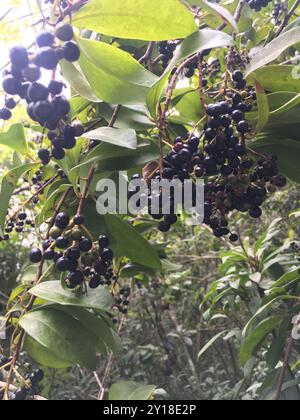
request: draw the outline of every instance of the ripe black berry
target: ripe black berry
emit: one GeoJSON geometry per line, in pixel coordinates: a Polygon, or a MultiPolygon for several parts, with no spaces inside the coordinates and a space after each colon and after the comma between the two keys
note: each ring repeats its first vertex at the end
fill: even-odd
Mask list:
{"type": "Polygon", "coordinates": [[[16,103],[14,99],[12,98],[7,98],[5,102],[5,106],[9,109],[11,110],[15,108],[16,107],[16,103]]]}
{"type": "Polygon", "coordinates": [[[54,36],[52,33],[48,32],[44,31],[46,32],[43,32],[37,36],[36,41],[37,44],[40,48],[45,47],[50,47],[53,45],[54,41],[54,36]]]}
{"type": "Polygon", "coordinates": [[[96,289],[101,285],[101,281],[99,277],[97,275],[93,275],[91,278],[90,282],[89,283],[89,287],[92,289],[96,289]]]}
{"type": "Polygon", "coordinates": [[[35,82],[39,80],[41,77],[41,72],[40,68],[34,65],[29,65],[24,71],[24,76],[27,80],[31,82],[35,82]]]}
{"type": "Polygon", "coordinates": [[[17,45],[10,49],[10,50],[9,54],[12,65],[16,67],[16,68],[20,68],[23,69],[27,67],[28,63],[28,53],[25,47],[21,46],[22,45],[17,45]]]}
{"type": "Polygon", "coordinates": [[[60,95],[62,93],[64,85],[63,84],[63,83],[58,81],[52,80],[49,85],[48,88],[49,92],[53,95],[60,95]]]}
{"type": "Polygon", "coordinates": [[[69,224],[70,220],[70,216],[66,213],[62,213],[64,212],[60,213],[56,216],[55,223],[56,226],[63,230],[66,229],[69,224]]]}
{"type": "Polygon", "coordinates": [[[101,257],[104,261],[109,262],[111,262],[113,259],[113,254],[112,250],[108,249],[109,248],[104,248],[101,253],[101,257]]]}
{"type": "Polygon", "coordinates": [[[63,148],[62,148],[57,147],[52,149],[52,155],[54,159],[58,160],[62,160],[65,156],[65,150],[64,152],[63,148]]]}
{"type": "Polygon", "coordinates": [[[171,225],[165,222],[160,222],[158,226],[159,231],[163,232],[161,233],[165,233],[169,232],[170,228],[171,230],[171,225]]]}
{"type": "Polygon", "coordinates": [[[0,119],[5,120],[3,121],[7,121],[12,117],[12,113],[9,109],[5,108],[0,111],[0,119]]]}
{"type": "Polygon", "coordinates": [[[55,111],[56,114],[59,119],[64,117],[65,116],[69,113],[71,108],[69,103],[67,99],[63,96],[58,96],[52,101],[55,111]]]}
{"type": "Polygon", "coordinates": [[[42,260],[42,253],[40,249],[38,248],[34,248],[30,251],[29,256],[29,258],[32,263],[40,263],[42,260]]]}
{"type": "Polygon", "coordinates": [[[106,248],[108,247],[110,242],[108,236],[103,234],[99,236],[99,246],[102,248],[106,248]]]}
{"type": "Polygon", "coordinates": [[[252,209],[250,209],[249,214],[251,217],[256,219],[261,217],[262,213],[262,212],[261,208],[257,207],[256,207],[252,209]]]}
{"type": "Polygon", "coordinates": [[[19,401],[23,401],[27,399],[28,393],[29,393],[27,388],[18,388],[16,392],[12,395],[11,400],[19,401]]]}
{"type": "Polygon", "coordinates": [[[235,71],[234,71],[232,75],[232,79],[236,82],[239,82],[243,80],[243,73],[241,71],[237,70],[235,71]]]}
{"type": "Polygon", "coordinates": [[[286,177],[279,175],[275,178],[275,182],[274,180],[276,186],[280,188],[285,187],[287,185],[287,181],[286,177]]]}
{"type": "Polygon", "coordinates": [[[229,238],[231,242],[235,243],[235,241],[236,243],[239,239],[237,234],[231,234],[230,238],[229,238]]]}
{"type": "Polygon", "coordinates": [[[2,83],[3,89],[6,93],[12,95],[16,95],[19,93],[21,86],[20,82],[12,76],[10,75],[9,75],[4,78],[2,83]]]}
{"type": "Polygon", "coordinates": [[[69,259],[65,257],[62,257],[58,259],[56,263],[56,267],[58,271],[63,272],[70,270],[71,264],[71,263],[69,259]]]}
{"type": "Polygon", "coordinates": [[[79,243],[79,247],[82,252],[89,252],[92,248],[93,244],[92,243],[89,239],[85,238],[83,238],[79,243]]]}
{"type": "Polygon", "coordinates": [[[250,131],[250,128],[248,122],[245,120],[240,121],[237,125],[237,128],[240,133],[244,134],[250,131]]]}
{"type": "Polygon", "coordinates": [[[67,249],[66,254],[65,254],[67,258],[71,259],[72,260],[78,260],[80,257],[80,249],[76,247],[72,247],[72,248],[67,249]]]}
{"type": "Polygon", "coordinates": [[[47,121],[51,121],[51,119],[53,115],[53,110],[54,112],[53,106],[51,102],[44,100],[46,101],[40,101],[35,104],[33,108],[33,112],[35,116],[42,124],[47,121]]]}
{"type": "Polygon", "coordinates": [[[77,286],[81,285],[84,280],[84,276],[82,272],[78,270],[75,271],[70,273],[69,273],[66,280],[70,287],[73,288],[77,287],[77,286]]]}
{"type": "Polygon", "coordinates": [[[44,256],[46,260],[50,261],[54,259],[55,257],[55,251],[53,249],[49,249],[45,251],[44,256]]]}
{"type": "Polygon", "coordinates": [[[45,100],[48,98],[49,94],[49,92],[47,88],[43,85],[39,83],[35,83],[30,86],[27,93],[29,98],[32,102],[36,102],[45,100]]]}
{"type": "Polygon", "coordinates": [[[58,39],[62,41],[67,42],[72,40],[74,36],[74,32],[72,26],[68,24],[62,23],[58,25],[55,32],[55,35],[58,39]]]}
{"type": "Polygon", "coordinates": [[[60,238],[57,238],[55,242],[55,246],[60,249],[65,249],[69,246],[69,242],[68,238],[62,237],[58,237],[60,238]]]}
{"type": "Polygon", "coordinates": [[[38,157],[39,157],[41,161],[44,165],[49,163],[50,161],[50,152],[46,149],[40,149],[38,153],[38,157]]]}
{"type": "Polygon", "coordinates": [[[36,370],[32,373],[30,374],[29,378],[28,378],[33,386],[37,384],[43,380],[44,378],[44,372],[42,370],[38,369],[39,370],[36,370]]]}
{"type": "Polygon", "coordinates": [[[66,43],[64,47],[64,58],[68,61],[73,62],[77,61],[80,57],[80,50],[77,44],[76,43],[71,41],[71,42],[66,43]]]}
{"type": "Polygon", "coordinates": [[[84,223],[84,217],[80,215],[75,215],[73,221],[74,219],[74,224],[78,226],[83,225],[84,223]]]}
{"type": "Polygon", "coordinates": [[[55,50],[49,47],[42,47],[38,52],[35,59],[35,64],[40,67],[50,70],[54,70],[58,64],[58,61],[56,55],[55,50]]]}

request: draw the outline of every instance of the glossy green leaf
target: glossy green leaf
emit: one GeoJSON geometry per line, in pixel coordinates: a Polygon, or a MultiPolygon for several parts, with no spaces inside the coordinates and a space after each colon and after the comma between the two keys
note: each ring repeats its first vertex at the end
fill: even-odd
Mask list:
{"type": "Polygon", "coordinates": [[[75,15],[73,21],[74,25],[84,29],[87,28],[102,34],[114,37],[122,38],[137,39],[149,41],[157,41],[184,38],[197,29],[192,15],[186,7],[177,0],[153,0],[149,1],[145,0],[121,0],[92,0],[75,15]]]}
{"type": "Polygon", "coordinates": [[[173,58],[168,68],[169,69],[174,67],[180,62],[191,55],[204,50],[216,48],[224,48],[233,45],[233,38],[229,35],[223,32],[216,30],[206,29],[202,29],[202,30],[195,32],[185,39],[176,50],[173,58]]]}
{"type": "Polygon", "coordinates": [[[246,69],[246,77],[258,69],[273,61],[277,58],[288,48],[300,41],[300,27],[297,27],[283,33],[272,41],[256,52],[250,61],[250,63],[246,69]]]}
{"type": "Polygon", "coordinates": [[[122,344],[119,337],[103,317],[90,311],[83,308],[77,307],[69,306],[62,309],[74,317],[86,327],[91,333],[95,335],[98,347],[97,350],[104,354],[106,354],[105,346],[116,354],[119,354],[122,349],[122,344]]]}
{"type": "Polygon", "coordinates": [[[74,91],[84,98],[85,98],[92,102],[101,102],[101,99],[94,93],[92,88],[88,81],[82,72],[78,64],[76,63],[71,63],[65,60],[60,62],[60,66],[63,74],[65,78],[68,82],[74,91]]]}
{"type": "Polygon", "coordinates": [[[137,232],[138,231],[127,222],[122,220],[119,216],[107,214],[105,217],[105,223],[109,232],[118,242],[118,248],[122,250],[123,254],[128,257],[132,261],[154,269],[161,269],[161,263],[158,254],[147,240],[137,232]]]}
{"type": "Polygon", "coordinates": [[[61,305],[73,306],[77,306],[85,308],[89,308],[101,311],[110,311],[113,301],[111,296],[104,287],[100,287],[95,290],[89,290],[89,294],[77,294],[74,292],[68,290],[64,290],[61,286],[60,281],[50,281],[39,284],[30,289],[30,293],[33,295],[51,302],[57,303],[61,305]]]}
{"type": "Polygon", "coordinates": [[[8,147],[22,154],[27,154],[28,150],[25,134],[23,125],[21,124],[14,124],[9,127],[8,131],[0,133],[0,144],[8,147]]]}
{"type": "Polygon", "coordinates": [[[30,337],[48,350],[60,359],[68,361],[72,364],[78,364],[91,369],[95,369],[96,365],[96,361],[94,337],[90,335],[88,331],[77,321],[65,313],[54,309],[44,308],[27,314],[20,319],[20,325],[30,337]]]}
{"type": "Polygon", "coordinates": [[[202,9],[215,15],[220,18],[223,22],[236,32],[239,32],[239,30],[236,22],[234,18],[230,12],[224,7],[223,7],[217,3],[209,2],[204,0],[200,0],[199,4],[201,8],[202,9]]]}
{"type": "Polygon", "coordinates": [[[94,140],[100,140],[101,142],[108,143],[121,147],[129,149],[137,149],[137,141],[136,132],[132,129],[119,129],[107,127],[101,127],[94,130],[88,132],[83,135],[87,138],[94,140]]]}
{"type": "Polygon", "coordinates": [[[257,97],[258,115],[257,127],[256,127],[258,132],[262,131],[269,119],[269,105],[267,96],[264,90],[258,81],[255,81],[255,85],[257,97]]]}
{"type": "Polygon", "coordinates": [[[124,400],[131,401],[148,400],[152,399],[153,394],[157,386],[151,385],[147,385],[139,383],[128,381],[119,381],[111,386],[109,393],[109,400],[124,400]]]}
{"type": "Polygon", "coordinates": [[[148,71],[141,65],[128,53],[118,48],[103,42],[87,40],[79,38],[78,42],[81,48],[82,54],[79,63],[84,74],[98,98],[108,103],[125,105],[145,103],[147,93],[150,87],[156,83],[157,77],[148,71]]]}
{"type": "MultiPolygon", "coordinates": [[[[122,106],[118,114],[118,117],[114,125],[115,128],[126,129],[130,128],[137,131],[144,131],[147,129],[155,127],[154,123],[150,120],[149,115],[147,115],[146,107],[142,106],[134,106],[128,107],[122,106]]],[[[111,106],[108,104],[103,103],[98,105],[99,113],[104,117],[107,122],[111,121],[111,120],[115,107],[111,106]]]]}
{"type": "Polygon", "coordinates": [[[266,91],[274,92],[283,91],[295,92],[300,93],[300,74],[298,66],[288,65],[268,65],[260,68],[256,70],[254,74],[249,75],[247,79],[250,84],[253,84],[256,79],[266,91]]]}
{"type": "Polygon", "coordinates": [[[24,346],[24,350],[28,353],[30,357],[42,366],[57,369],[64,369],[72,366],[72,362],[68,360],[63,360],[60,355],[56,354],[52,352],[46,347],[38,343],[38,342],[28,335],[25,338],[24,346]]]}
{"type": "Polygon", "coordinates": [[[291,109],[300,104],[300,94],[294,94],[292,98],[286,102],[281,106],[270,113],[271,116],[276,116],[281,114],[291,109]]]}
{"type": "MultiPolygon", "coordinates": [[[[97,163],[98,170],[103,172],[108,171],[120,171],[138,167],[158,158],[159,154],[158,146],[154,143],[150,144],[139,144],[136,150],[132,150],[118,147],[106,143],[98,146],[88,154],[80,165],[81,169],[94,163],[97,163]]],[[[73,171],[75,171],[79,168],[74,167],[73,171]]]]}
{"type": "Polygon", "coordinates": [[[243,367],[254,354],[258,347],[266,337],[270,333],[281,323],[284,317],[282,316],[275,316],[266,319],[260,323],[257,327],[249,336],[245,338],[244,342],[242,344],[240,351],[240,357],[241,363],[243,367]]]}

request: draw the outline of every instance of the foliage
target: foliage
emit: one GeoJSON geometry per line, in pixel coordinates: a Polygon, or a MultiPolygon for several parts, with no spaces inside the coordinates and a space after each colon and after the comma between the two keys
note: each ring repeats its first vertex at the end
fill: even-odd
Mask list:
{"type": "MultiPolygon", "coordinates": [[[[274,12],[272,3],[263,8],[245,0],[215,3],[205,1],[153,0],[80,0],[76,2],[37,2],[30,11],[50,33],[50,45],[37,30],[37,45],[12,48],[4,77],[5,104],[0,112],[4,125],[0,135],[0,145],[10,149],[11,157],[3,166],[0,191],[0,232],[2,244],[14,238],[13,247],[4,251],[5,262],[10,263],[10,252],[17,255],[11,271],[1,278],[1,297],[7,305],[6,327],[11,339],[10,347],[6,343],[0,365],[8,369],[6,385],[0,392],[4,400],[32,398],[39,390],[36,382],[42,382],[40,371],[29,372],[22,360],[23,352],[44,370],[49,383],[53,369],[62,369],[61,381],[66,370],[77,365],[88,371],[96,371],[99,359],[106,368],[99,399],[151,399],[159,387],[165,388],[177,398],[230,398],[299,399],[297,370],[299,346],[293,335],[293,319],[299,312],[299,247],[291,241],[298,232],[295,220],[287,221],[282,209],[292,212],[297,208],[298,195],[291,190],[277,191],[289,182],[299,184],[299,100],[300,84],[293,58],[298,56],[300,43],[299,1],[292,2],[274,12]],[[168,218],[134,215],[98,214],[96,204],[100,194],[97,185],[107,179],[116,181],[121,170],[126,177],[161,178],[167,169],[178,178],[205,178],[207,191],[204,225],[192,227],[186,213],[181,218],[186,225],[177,225],[169,237],[165,234],[177,221],[176,212],[168,218]],[[136,354],[131,348],[141,331],[156,336],[154,345],[139,343],[136,354]],[[218,353],[219,363],[201,376],[202,358],[214,358],[218,353]],[[132,368],[151,364],[155,366],[152,377],[132,368]],[[209,376],[218,375],[219,387],[211,393],[209,376]],[[266,212],[263,229],[248,218],[260,219],[263,207],[266,212]],[[119,361],[120,371],[108,378],[115,357],[119,361]],[[58,67],[70,93],[61,83],[55,84],[58,67]],[[29,248],[31,265],[22,256],[21,247],[29,248]],[[17,96],[21,98],[16,107],[8,101],[17,96]],[[159,370],[162,366],[167,378],[163,384],[159,370]],[[210,250],[200,254],[197,242],[210,250]],[[228,350],[225,356],[219,349],[220,341],[228,350]],[[184,361],[173,350],[180,347],[184,361]],[[124,323],[133,336],[123,333],[124,323]],[[12,394],[12,384],[22,387],[12,394]],[[67,253],[79,253],[75,261],[67,253]],[[216,151],[218,141],[224,149],[216,151]],[[288,226],[289,236],[282,234],[288,226]],[[72,27],[67,22],[71,13],[72,27]]],[[[10,13],[0,19],[4,42],[11,37],[7,31],[10,13]]],[[[54,393],[49,384],[43,389],[50,398],[54,393]]],[[[12,1],[12,8],[19,7],[19,2],[12,1]]]]}

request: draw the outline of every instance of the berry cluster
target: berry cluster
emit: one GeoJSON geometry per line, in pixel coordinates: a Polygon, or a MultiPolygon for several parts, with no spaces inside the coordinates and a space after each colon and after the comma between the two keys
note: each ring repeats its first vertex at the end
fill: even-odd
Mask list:
{"type": "MultiPolygon", "coordinates": [[[[5,106],[0,113],[0,118],[8,120],[11,116],[11,109],[15,108],[16,103],[13,96],[19,96],[20,99],[25,99],[28,105],[27,110],[28,116],[34,121],[38,122],[41,126],[50,130],[55,130],[59,129],[63,136],[64,142],[53,146],[52,153],[53,157],[58,160],[64,157],[64,149],[72,148],[75,144],[74,140],[76,133],[74,128],[69,126],[63,127],[68,115],[70,111],[70,105],[67,99],[63,95],[64,84],[62,82],[52,79],[47,86],[39,82],[42,76],[42,70],[51,70],[54,74],[60,60],[64,59],[71,62],[77,61],[80,56],[80,51],[77,43],[73,41],[74,35],[72,26],[68,24],[62,23],[56,27],[55,34],[48,32],[43,32],[38,35],[36,41],[38,48],[36,53],[28,52],[26,48],[20,45],[15,46],[10,49],[10,67],[4,71],[3,78],[3,89],[8,96],[5,101],[5,106]]],[[[50,160],[50,153],[47,149],[43,149],[38,153],[42,163],[47,164],[50,160]]]]}
{"type": "MultiPolygon", "coordinates": [[[[164,41],[166,42],[161,42],[159,46],[159,51],[161,55],[161,59],[163,68],[167,68],[170,62],[174,56],[174,52],[177,46],[177,42],[171,41],[164,41]]],[[[198,57],[195,57],[195,59],[189,62],[189,63],[185,68],[184,75],[186,78],[190,78],[194,76],[195,72],[198,68],[199,62],[198,57]]],[[[205,50],[201,52],[202,59],[203,58],[210,54],[211,50],[205,50]]],[[[174,71],[177,69],[173,70],[174,71]]]]}
{"type": "MultiPolygon", "coordinates": [[[[277,189],[285,186],[287,182],[286,178],[279,175],[276,156],[262,156],[258,158],[250,153],[246,146],[246,139],[252,128],[244,115],[252,110],[252,102],[256,100],[256,93],[252,87],[248,87],[241,71],[237,70],[232,73],[232,82],[234,89],[228,91],[224,100],[208,105],[206,110],[207,116],[207,122],[204,128],[203,143],[199,144],[201,139],[192,134],[185,137],[176,138],[172,150],[165,156],[162,177],[169,180],[178,179],[182,181],[186,179],[195,179],[204,177],[207,181],[205,187],[205,216],[204,221],[218,238],[229,235],[232,242],[236,242],[239,238],[236,234],[230,232],[228,218],[229,213],[235,210],[242,212],[248,212],[252,218],[259,218],[262,214],[261,206],[269,193],[274,193],[277,189]]],[[[160,231],[167,232],[177,220],[176,209],[174,209],[174,197],[170,196],[172,214],[164,215],[164,209],[160,208],[159,214],[153,214],[152,208],[152,200],[158,197],[152,197],[149,189],[149,212],[155,220],[160,220],[158,227],[160,231]]],[[[153,175],[155,179],[161,180],[160,170],[153,175]]]]}
{"type": "Polygon", "coordinates": [[[29,258],[31,262],[35,264],[41,262],[43,258],[48,261],[54,261],[59,272],[68,272],[64,281],[69,289],[74,289],[84,284],[86,278],[89,283],[89,287],[93,289],[105,284],[110,285],[114,275],[112,265],[114,256],[112,251],[109,247],[109,238],[105,235],[100,235],[97,245],[93,244],[91,240],[82,235],[81,227],[84,222],[83,216],[77,215],[71,220],[70,216],[63,212],[56,215],[55,224],[50,231],[50,239],[45,240],[43,244],[43,250],[38,248],[34,248],[30,251],[29,258]]]}
{"type": "Polygon", "coordinates": [[[263,8],[267,7],[272,1],[273,0],[247,0],[247,2],[251,9],[255,10],[256,12],[260,12],[263,8]]]}
{"type": "Polygon", "coordinates": [[[36,395],[39,393],[39,384],[44,378],[44,372],[41,370],[35,370],[25,378],[28,383],[28,387],[21,387],[16,390],[10,397],[10,400],[21,401],[26,400],[28,397],[36,395]]]}
{"type": "Polygon", "coordinates": [[[25,211],[21,211],[16,217],[12,219],[7,222],[5,230],[6,234],[9,234],[13,232],[14,229],[17,233],[23,233],[26,225],[27,226],[33,228],[35,228],[35,224],[25,211]]]}
{"type": "Polygon", "coordinates": [[[128,307],[130,303],[129,299],[131,294],[131,290],[130,287],[122,287],[119,292],[119,294],[116,298],[115,296],[115,306],[119,311],[122,314],[127,315],[128,311],[128,307]]]}
{"type": "Polygon", "coordinates": [[[9,97],[11,98],[6,98],[4,106],[1,110],[0,108],[0,120],[4,120],[5,121],[9,120],[12,116],[12,114],[11,110],[13,110],[16,106],[17,105],[14,99],[15,98],[9,97]]]}
{"type": "Polygon", "coordinates": [[[177,46],[177,43],[172,41],[164,41],[166,42],[161,42],[159,46],[159,52],[161,55],[161,59],[163,67],[163,68],[167,68],[167,67],[169,63],[172,59],[174,55],[174,52],[177,46]]]}
{"type": "Polygon", "coordinates": [[[65,151],[73,149],[76,145],[76,137],[81,137],[84,131],[84,128],[81,123],[77,122],[73,122],[75,123],[65,125],[60,131],[59,129],[59,134],[55,131],[48,131],[48,138],[51,143],[51,153],[48,149],[44,148],[39,150],[38,155],[40,160],[43,165],[47,165],[50,161],[51,157],[57,160],[62,160],[65,156],[65,151]]]}
{"type": "MultiPolygon", "coordinates": [[[[10,400],[26,400],[28,397],[36,395],[39,393],[39,384],[44,378],[44,372],[38,369],[31,372],[32,373],[25,375],[25,379],[27,386],[18,388],[15,392],[9,394],[10,400]]],[[[13,359],[7,357],[2,354],[0,357],[0,371],[3,369],[8,372],[10,369],[10,364],[13,359]]],[[[3,399],[3,391],[0,390],[0,400],[3,399]]]]}
{"type": "Polygon", "coordinates": [[[206,75],[211,78],[214,78],[219,75],[219,74],[221,70],[221,64],[219,59],[217,58],[215,58],[209,63],[204,62],[202,65],[202,75],[206,75]]]}

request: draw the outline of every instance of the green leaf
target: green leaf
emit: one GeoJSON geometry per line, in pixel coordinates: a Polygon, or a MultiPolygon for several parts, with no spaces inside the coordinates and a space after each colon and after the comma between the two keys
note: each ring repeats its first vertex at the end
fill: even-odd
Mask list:
{"type": "Polygon", "coordinates": [[[122,345],[119,336],[115,332],[101,316],[91,312],[83,308],[77,307],[69,306],[62,309],[70,315],[74,317],[86,327],[91,333],[95,335],[97,343],[97,350],[101,352],[102,354],[106,354],[105,346],[116,354],[120,353],[122,349],[122,345]]]}
{"type": "Polygon", "coordinates": [[[48,281],[40,284],[30,289],[30,293],[33,295],[51,302],[57,303],[61,305],[72,306],[76,306],[93,309],[100,311],[110,311],[113,301],[111,296],[104,287],[100,287],[95,290],[89,290],[88,294],[85,295],[81,294],[80,295],[68,290],[64,290],[61,285],[61,281],[48,281]]]}
{"type": "Polygon", "coordinates": [[[109,393],[109,400],[113,401],[116,400],[138,401],[141,400],[148,400],[152,399],[153,394],[157,386],[151,385],[147,385],[135,382],[127,381],[119,381],[111,386],[109,393]]]}
{"type": "Polygon", "coordinates": [[[118,48],[103,42],[87,40],[79,38],[78,42],[81,48],[82,54],[79,63],[84,74],[98,98],[108,103],[125,105],[146,103],[147,90],[157,82],[157,77],[147,70],[140,64],[128,53],[118,48]]]}
{"type": "Polygon", "coordinates": [[[90,29],[99,33],[113,37],[145,40],[146,41],[157,41],[184,38],[197,29],[192,14],[177,0],[153,0],[149,1],[145,0],[121,0],[92,0],[75,15],[73,19],[73,24],[78,27],[85,29],[90,29]]]}
{"type": "Polygon", "coordinates": [[[119,129],[107,127],[101,127],[84,134],[84,137],[94,140],[99,140],[103,142],[130,149],[137,149],[137,141],[136,132],[132,129],[119,129]]]}
{"type": "Polygon", "coordinates": [[[4,145],[24,155],[26,155],[28,151],[27,144],[25,136],[24,128],[22,124],[14,124],[9,127],[9,128],[7,132],[1,132],[0,135],[0,144],[4,145]]]}
{"type": "Polygon", "coordinates": [[[95,369],[96,365],[95,345],[93,338],[83,326],[73,318],[63,312],[48,308],[44,308],[27,314],[21,318],[19,323],[26,333],[42,346],[49,350],[49,352],[58,357],[59,360],[64,360],[68,361],[72,364],[79,364],[90,369],[95,369]]]}
{"type": "Polygon", "coordinates": [[[260,132],[264,128],[267,123],[269,119],[269,105],[267,96],[264,90],[258,81],[255,81],[255,83],[257,98],[258,114],[257,131],[260,132]]]}
{"type": "MultiPolygon", "coordinates": [[[[144,131],[147,129],[155,127],[154,123],[150,119],[147,113],[146,107],[142,106],[134,106],[128,107],[122,106],[118,114],[118,117],[114,125],[115,128],[126,129],[130,128],[139,131],[144,131]]],[[[98,105],[99,112],[106,120],[108,123],[111,119],[114,111],[114,107],[107,104],[103,103],[98,105]]]]}
{"type": "Polygon", "coordinates": [[[0,235],[2,236],[4,232],[5,221],[8,208],[11,197],[17,185],[19,179],[25,174],[33,168],[39,164],[30,163],[28,164],[22,165],[15,168],[4,174],[1,179],[0,196],[0,235]]]}
{"type": "Polygon", "coordinates": [[[300,92],[298,95],[294,94],[292,98],[281,106],[270,113],[270,116],[276,116],[288,111],[289,110],[299,105],[300,103],[300,92]]]}
{"type": "MultiPolygon", "coordinates": [[[[122,148],[108,144],[102,144],[96,147],[86,156],[79,166],[83,168],[93,163],[97,162],[98,171],[121,171],[139,167],[159,157],[159,152],[157,144],[153,142],[152,144],[139,144],[136,150],[133,150],[122,148]]],[[[79,167],[75,167],[72,171],[77,171],[79,167]]]]}
{"type": "Polygon", "coordinates": [[[213,14],[214,15],[222,19],[223,23],[230,26],[237,34],[239,31],[237,24],[234,18],[230,12],[226,9],[218,4],[219,3],[214,3],[203,0],[199,2],[202,9],[213,14]]]}
{"type": "Polygon", "coordinates": [[[243,367],[254,354],[258,347],[263,341],[269,333],[277,327],[282,321],[285,316],[276,316],[268,318],[261,322],[253,332],[246,338],[242,344],[240,351],[240,359],[243,367]]]}
{"type": "Polygon", "coordinates": [[[77,63],[71,63],[65,60],[60,62],[60,67],[65,78],[68,82],[74,91],[84,98],[85,98],[92,102],[101,102],[97,95],[95,95],[91,86],[79,67],[77,63]]]}
{"type": "Polygon", "coordinates": [[[105,217],[105,223],[109,232],[117,241],[118,247],[123,253],[126,256],[132,261],[154,269],[161,269],[161,263],[158,254],[147,240],[137,232],[137,230],[128,223],[116,215],[107,214],[105,217]]]}
{"type": "Polygon", "coordinates": [[[168,81],[171,74],[171,70],[170,70],[152,87],[151,87],[147,95],[146,102],[146,104],[151,116],[155,119],[158,114],[158,106],[162,98],[166,92],[167,88],[168,81]]]}
{"type": "Polygon", "coordinates": [[[199,360],[213,344],[226,334],[227,334],[228,330],[226,330],[217,334],[202,348],[198,354],[198,358],[199,360]]]}
{"type": "Polygon", "coordinates": [[[55,354],[28,335],[26,335],[24,343],[24,351],[28,352],[29,356],[39,364],[46,367],[57,369],[64,369],[72,366],[73,363],[67,360],[63,360],[59,355],[55,354]]]}
{"type": "Polygon", "coordinates": [[[282,34],[262,48],[256,53],[250,61],[250,63],[246,69],[246,77],[258,69],[273,61],[277,58],[288,48],[300,41],[300,27],[296,27],[282,34]]]}
{"type": "Polygon", "coordinates": [[[300,81],[299,72],[296,76],[298,77],[293,76],[293,71],[295,71],[296,66],[288,65],[269,65],[256,70],[255,73],[251,74],[247,79],[250,84],[254,84],[254,80],[257,80],[265,90],[273,92],[284,91],[295,92],[300,93],[300,81]]]}
{"type": "Polygon", "coordinates": [[[285,175],[293,181],[300,184],[300,168],[299,164],[300,142],[298,141],[287,138],[272,138],[269,136],[265,137],[267,138],[263,138],[251,143],[251,148],[258,152],[262,154],[274,154],[278,156],[278,166],[281,173],[285,175]]]}
{"type": "Polygon", "coordinates": [[[229,35],[223,32],[216,30],[206,29],[202,29],[202,30],[195,32],[185,39],[176,50],[173,59],[168,67],[167,71],[175,66],[180,62],[186,58],[202,50],[217,48],[227,47],[233,44],[233,38],[229,35]]]}

